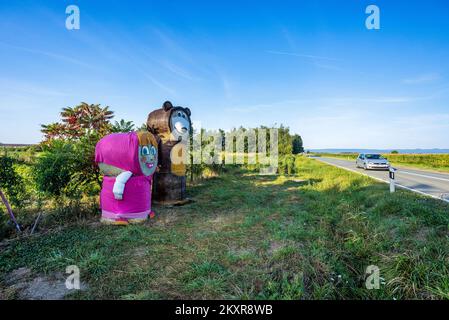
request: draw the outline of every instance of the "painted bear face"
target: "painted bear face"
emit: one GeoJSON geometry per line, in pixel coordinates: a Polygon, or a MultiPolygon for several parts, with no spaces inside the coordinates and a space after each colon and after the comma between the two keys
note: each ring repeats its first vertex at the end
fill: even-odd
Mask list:
{"type": "Polygon", "coordinates": [[[148,115],[147,122],[147,127],[148,131],[156,135],[159,135],[164,142],[170,135],[170,140],[180,141],[188,137],[192,133],[191,112],[189,108],[178,106],[174,107],[170,101],[166,101],[161,108],[153,111],[148,115]]]}
{"type": "Polygon", "coordinates": [[[189,116],[185,110],[179,108],[178,110],[177,108],[172,111],[170,118],[170,126],[172,130],[172,133],[177,136],[182,136],[187,134],[190,133],[191,129],[190,125],[189,116]]]}

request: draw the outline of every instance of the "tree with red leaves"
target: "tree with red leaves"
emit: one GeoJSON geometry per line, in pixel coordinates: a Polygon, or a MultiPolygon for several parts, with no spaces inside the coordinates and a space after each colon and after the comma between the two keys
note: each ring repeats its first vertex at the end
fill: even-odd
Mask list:
{"type": "Polygon", "coordinates": [[[96,133],[102,136],[110,132],[111,128],[110,120],[114,117],[114,113],[107,106],[103,108],[98,104],[88,104],[83,101],[80,105],[73,107],[65,107],[60,114],[62,122],[53,123],[46,125],[42,125],[41,131],[44,135],[44,142],[48,142],[54,139],[60,139],[77,140],[83,137],[96,133]]]}

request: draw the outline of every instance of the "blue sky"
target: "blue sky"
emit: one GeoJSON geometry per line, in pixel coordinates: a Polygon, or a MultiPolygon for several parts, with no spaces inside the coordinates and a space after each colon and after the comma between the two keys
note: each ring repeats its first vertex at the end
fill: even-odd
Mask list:
{"type": "Polygon", "coordinates": [[[40,125],[57,121],[60,108],[75,105],[82,101],[110,106],[116,113],[117,120],[124,118],[140,125],[151,111],[167,100],[191,108],[193,119],[208,129],[280,124],[288,125],[292,131],[302,135],[307,148],[449,148],[449,3],[445,1],[365,1],[361,0],[319,1],[78,1],[0,1],[0,143],[34,143],[41,140],[40,125]],[[65,8],[70,4],[77,4],[81,13],[81,29],[68,31],[65,27],[65,8]],[[365,29],[365,9],[370,3],[380,7],[381,30],[365,29]]]}

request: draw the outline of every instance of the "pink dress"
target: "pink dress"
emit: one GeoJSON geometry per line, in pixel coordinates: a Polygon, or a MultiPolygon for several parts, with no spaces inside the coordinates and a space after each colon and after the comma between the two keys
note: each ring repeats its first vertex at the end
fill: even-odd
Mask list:
{"type": "Polygon", "coordinates": [[[139,142],[136,132],[130,133],[117,133],[108,135],[103,138],[97,143],[96,148],[95,161],[98,163],[104,163],[133,173],[132,177],[126,182],[122,200],[116,200],[113,193],[113,188],[116,178],[112,176],[104,176],[100,198],[100,205],[103,218],[115,220],[126,219],[146,219],[151,212],[151,198],[152,176],[147,176],[143,175],[139,162],[139,142]]]}

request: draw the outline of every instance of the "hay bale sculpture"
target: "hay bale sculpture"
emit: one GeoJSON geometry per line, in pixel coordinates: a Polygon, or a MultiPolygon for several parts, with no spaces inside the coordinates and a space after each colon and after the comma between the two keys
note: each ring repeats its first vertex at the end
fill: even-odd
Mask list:
{"type": "Polygon", "coordinates": [[[186,150],[190,135],[192,132],[191,117],[190,109],[178,106],[174,107],[171,102],[166,101],[160,109],[155,110],[149,114],[147,121],[147,127],[149,131],[159,137],[159,169],[155,176],[153,191],[153,195],[155,203],[166,205],[179,205],[187,203],[186,194],[186,150]]]}
{"type": "Polygon", "coordinates": [[[103,183],[100,198],[100,204],[102,212],[101,222],[109,224],[124,225],[131,223],[142,223],[149,217],[154,215],[151,209],[151,198],[152,178],[157,168],[158,158],[158,143],[156,138],[151,132],[141,131],[143,132],[117,133],[110,134],[102,138],[96,145],[95,160],[98,165],[103,176],[103,183]]]}

